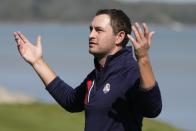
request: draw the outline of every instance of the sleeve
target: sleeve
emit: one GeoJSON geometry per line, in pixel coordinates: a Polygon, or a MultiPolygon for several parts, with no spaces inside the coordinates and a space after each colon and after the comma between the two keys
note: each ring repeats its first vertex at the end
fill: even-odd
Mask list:
{"type": "Polygon", "coordinates": [[[138,110],[142,116],[152,118],[157,117],[160,113],[162,109],[162,102],[160,90],[157,81],[156,83],[152,89],[148,91],[144,91],[139,88],[140,82],[140,75],[139,68],[137,65],[133,65],[132,68],[129,69],[128,78],[130,80],[126,80],[128,81],[128,85],[130,86],[132,90],[128,93],[129,97],[131,97],[131,101],[132,101],[137,112],[138,110]]]}
{"type": "Polygon", "coordinates": [[[141,112],[143,116],[151,118],[157,117],[160,113],[162,109],[162,102],[160,90],[157,81],[156,83],[152,89],[148,91],[144,91],[139,89],[136,91],[136,95],[135,95],[134,99],[137,109],[141,112]]]}
{"type": "Polygon", "coordinates": [[[86,85],[85,80],[86,82],[86,79],[77,87],[74,89],[67,84],[57,76],[53,81],[46,86],[46,89],[55,100],[65,109],[70,112],[79,112],[83,110],[84,110],[84,105],[83,101],[85,96],[86,85]]]}

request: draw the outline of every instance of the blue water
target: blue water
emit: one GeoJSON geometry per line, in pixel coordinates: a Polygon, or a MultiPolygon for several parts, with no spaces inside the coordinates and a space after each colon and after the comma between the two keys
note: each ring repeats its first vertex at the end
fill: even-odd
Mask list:
{"type": "MultiPolygon", "coordinates": [[[[33,43],[35,42],[36,36],[41,35],[43,39],[43,46],[44,58],[57,74],[69,84],[74,87],[80,83],[93,68],[93,57],[88,52],[88,34],[89,32],[88,25],[68,25],[46,24],[0,24],[0,85],[14,92],[21,92],[33,97],[35,97],[41,101],[53,102],[53,99],[48,94],[41,81],[31,67],[23,61],[18,52],[13,37],[12,33],[19,30],[25,33],[33,43]]],[[[196,94],[195,96],[196,88],[195,84],[196,80],[196,45],[195,41],[196,35],[196,27],[184,27],[177,30],[170,27],[154,26],[150,28],[156,32],[154,36],[150,53],[151,60],[156,77],[161,89],[163,101],[163,110],[161,114],[158,118],[167,122],[186,129],[187,130],[196,130],[196,94]]]]}

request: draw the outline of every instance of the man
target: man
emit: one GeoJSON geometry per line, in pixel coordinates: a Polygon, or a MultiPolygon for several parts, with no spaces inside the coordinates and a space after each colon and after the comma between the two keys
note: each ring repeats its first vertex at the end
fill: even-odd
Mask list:
{"type": "Polygon", "coordinates": [[[150,62],[148,51],[150,47],[152,36],[155,32],[149,32],[147,25],[143,23],[143,30],[137,22],[132,27],[129,19],[125,13],[120,10],[112,9],[104,9],[97,12],[90,26],[89,43],[89,51],[94,57],[95,68],[78,87],[74,89],[61,80],[51,69],[46,63],[42,57],[42,48],[40,35],[37,39],[36,45],[32,45],[30,41],[20,32],[15,32],[14,36],[16,40],[20,54],[34,69],[42,80],[49,92],[62,107],[71,112],[79,112],[85,110],[85,131],[140,131],[142,127],[142,123],[143,117],[156,117],[161,112],[162,104],[159,88],[154,76],[150,62]],[[137,61],[134,59],[131,47],[125,46],[130,39],[134,48],[137,61]],[[130,34],[133,29],[135,37],[134,39],[130,34]]]}

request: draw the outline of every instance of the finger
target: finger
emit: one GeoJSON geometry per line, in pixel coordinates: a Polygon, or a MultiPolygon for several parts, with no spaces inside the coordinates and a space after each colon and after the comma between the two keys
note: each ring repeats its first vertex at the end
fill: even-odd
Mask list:
{"type": "Polygon", "coordinates": [[[17,33],[15,32],[13,34],[15,39],[17,37],[17,33]]]}
{"type": "Polygon", "coordinates": [[[24,58],[25,52],[25,47],[20,46],[22,47],[19,48],[19,51],[22,57],[24,58]]]}
{"type": "Polygon", "coordinates": [[[127,36],[132,43],[132,44],[136,50],[138,47],[137,41],[129,34],[127,34],[127,36]]]}
{"type": "Polygon", "coordinates": [[[19,37],[17,33],[15,32],[13,33],[16,43],[18,41],[19,37]]]}
{"type": "Polygon", "coordinates": [[[151,44],[152,36],[156,33],[154,32],[150,32],[149,34],[148,41],[149,47],[151,44]]]}
{"type": "Polygon", "coordinates": [[[21,32],[17,32],[17,33],[24,43],[30,43],[30,42],[21,32]]]}
{"type": "Polygon", "coordinates": [[[20,48],[21,44],[20,45],[20,40],[18,38],[17,43],[18,50],[20,48]]]}
{"type": "Polygon", "coordinates": [[[41,44],[41,36],[38,36],[37,39],[36,46],[40,48],[42,47],[41,44]]]}
{"type": "Polygon", "coordinates": [[[20,43],[23,43],[24,45],[25,42],[20,35],[19,32],[15,32],[16,40],[19,40],[20,38],[20,43]]]}
{"type": "MultiPolygon", "coordinates": [[[[21,55],[22,53],[24,49],[23,50],[23,45],[21,44],[17,44],[17,47],[21,55]]],[[[19,38],[18,42],[21,43],[21,40],[19,38]]]]}
{"type": "Polygon", "coordinates": [[[139,34],[141,39],[144,39],[144,34],[139,24],[136,22],[135,25],[137,26],[135,26],[139,34]]]}
{"type": "Polygon", "coordinates": [[[141,43],[141,39],[139,34],[135,26],[132,26],[132,29],[134,33],[134,35],[136,39],[139,43],[141,43]]]}
{"type": "Polygon", "coordinates": [[[144,32],[144,36],[147,37],[148,37],[149,31],[148,27],[146,23],[143,23],[144,32]]]}
{"type": "Polygon", "coordinates": [[[21,44],[25,44],[23,42],[17,33],[18,32],[14,32],[14,37],[16,42],[18,46],[21,44]]]}
{"type": "Polygon", "coordinates": [[[14,38],[17,43],[19,38],[19,37],[16,32],[12,33],[14,34],[14,38]]]}

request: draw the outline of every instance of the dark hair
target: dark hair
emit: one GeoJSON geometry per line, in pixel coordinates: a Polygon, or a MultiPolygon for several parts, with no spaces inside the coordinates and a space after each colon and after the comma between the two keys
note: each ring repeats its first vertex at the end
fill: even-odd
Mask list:
{"type": "Polygon", "coordinates": [[[127,44],[129,40],[127,36],[127,34],[131,34],[132,29],[131,28],[131,23],[129,18],[122,10],[116,9],[101,9],[97,11],[96,16],[103,14],[107,14],[110,18],[110,22],[113,29],[113,31],[115,35],[121,31],[124,31],[126,36],[125,37],[123,41],[122,42],[122,46],[126,46],[126,44],[127,44]]]}

